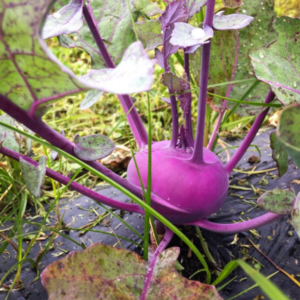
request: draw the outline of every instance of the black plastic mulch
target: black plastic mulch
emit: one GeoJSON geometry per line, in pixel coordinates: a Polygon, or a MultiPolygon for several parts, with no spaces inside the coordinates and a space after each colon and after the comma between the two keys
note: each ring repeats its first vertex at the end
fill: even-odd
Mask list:
{"type": "MultiPolygon", "coordinates": [[[[73,228],[79,228],[94,220],[97,216],[92,210],[93,207],[100,216],[105,210],[92,200],[84,196],[81,196],[74,199],[61,199],[59,203],[60,209],[60,213],[65,215],[63,219],[66,225],[73,228]]],[[[32,270],[29,263],[24,263],[21,277],[25,287],[20,290],[15,290],[8,296],[8,300],[47,300],[48,296],[39,279],[33,283],[37,275],[36,271],[32,270]]],[[[137,246],[128,241],[104,234],[89,231],[80,236],[80,231],[66,230],[64,234],[81,244],[88,246],[94,243],[102,243],[110,245],[122,246],[124,249],[135,250],[137,246]]],[[[53,242],[54,248],[45,254],[39,267],[40,273],[49,264],[63,257],[69,252],[82,250],[82,247],[62,236],[58,235],[53,242]]],[[[95,230],[107,232],[125,237],[139,244],[141,241],[139,237],[115,218],[105,217],[106,225],[102,222],[91,229],[95,230]]],[[[0,257],[0,278],[17,262],[15,251],[10,244],[7,248],[8,252],[3,253],[0,257]]],[[[143,234],[144,221],[142,215],[126,213],[121,217],[141,234],[143,234]]],[[[105,186],[97,190],[100,193],[111,198],[122,201],[126,201],[126,197],[115,189],[109,186],[105,186]]],[[[35,259],[41,249],[45,246],[49,239],[48,237],[45,241],[36,242],[31,251],[28,257],[35,259]]],[[[23,232],[34,232],[39,227],[28,224],[24,224],[23,232]]],[[[16,273],[15,269],[7,278],[4,283],[9,285],[16,273]]],[[[56,224],[55,216],[52,212],[49,220],[52,224],[56,224]]],[[[0,300],[5,299],[7,292],[0,292],[0,300]]],[[[41,222],[43,218],[35,218],[32,222],[41,222]]],[[[23,249],[27,249],[28,243],[24,242],[23,249]]],[[[113,210],[116,215],[120,214],[120,210],[113,210]]],[[[5,227],[12,227],[12,222],[5,227]]],[[[31,210],[34,216],[34,209],[31,210]]],[[[49,235],[50,231],[45,233],[49,235]]],[[[45,206],[46,211],[48,206],[45,206]]]]}
{"type": "MultiPolygon", "coordinates": [[[[224,267],[230,260],[237,258],[244,258],[253,267],[258,269],[267,276],[272,274],[278,270],[273,266],[255,249],[250,244],[246,237],[251,239],[274,263],[296,278],[300,279],[300,241],[287,216],[274,223],[262,227],[256,230],[260,237],[249,232],[242,232],[237,235],[238,240],[234,243],[235,234],[224,235],[202,230],[203,235],[207,242],[211,252],[220,267],[224,267]]],[[[282,177],[278,179],[277,171],[266,172],[258,175],[249,175],[236,172],[232,173],[230,185],[242,188],[251,188],[251,184],[255,189],[268,190],[275,188],[289,188],[291,184],[296,192],[300,192],[300,172],[291,162],[288,172],[282,177]]],[[[230,189],[226,202],[219,212],[209,218],[213,221],[221,223],[230,223],[234,220],[253,218],[265,212],[255,206],[257,195],[251,190],[230,189]],[[253,201],[252,205],[245,201],[253,201]]],[[[95,214],[79,209],[78,206],[88,209],[92,207],[96,208],[98,213],[102,214],[103,210],[94,202],[84,197],[79,197],[73,200],[67,199],[60,202],[61,212],[65,211],[64,220],[66,224],[76,221],[70,227],[81,227],[95,218],[95,214]]],[[[13,291],[7,299],[30,300],[48,300],[47,294],[39,280],[30,285],[36,276],[36,272],[31,270],[29,264],[25,263],[23,268],[22,277],[25,286],[23,290],[13,291]]],[[[64,256],[64,251],[82,250],[81,248],[65,238],[58,236],[54,241],[54,249],[47,252],[40,266],[40,272],[50,263],[64,256]]],[[[269,137],[270,129],[259,134],[253,143],[259,147],[262,155],[260,161],[257,165],[256,171],[270,169],[276,167],[276,163],[271,159],[271,150],[269,146],[269,137]]],[[[236,279],[220,292],[224,299],[229,299],[240,293],[254,284],[239,267],[232,275],[238,275],[236,279]]],[[[181,256],[179,260],[187,269],[182,273],[188,276],[201,268],[198,261],[190,253],[189,249],[175,237],[172,241],[171,246],[181,246],[181,256]]],[[[300,300],[300,288],[283,274],[279,272],[270,279],[292,300],[300,300]]],[[[81,243],[85,243],[88,247],[91,243],[100,242],[107,244],[114,245],[119,241],[115,238],[103,234],[88,232],[79,237],[78,232],[70,231],[69,236],[81,243]]],[[[116,219],[112,219],[107,227],[103,224],[97,225],[94,229],[111,232],[111,228],[117,234],[139,242],[139,238],[126,228],[116,219]]],[[[16,262],[15,257],[16,253],[11,246],[7,246],[10,256],[6,253],[0,256],[0,279],[16,262]]],[[[122,217],[141,233],[143,232],[143,218],[136,214],[126,214],[122,217]]],[[[254,168],[248,162],[248,158],[253,155],[259,156],[253,146],[247,152],[238,167],[244,170],[254,168]]],[[[268,299],[257,287],[235,298],[240,299],[251,300],[260,295],[264,295],[264,299],[268,299]]],[[[106,195],[123,201],[126,197],[119,192],[109,187],[100,191],[106,195]]],[[[42,247],[48,240],[35,244],[28,257],[35,258],[42,247]]],[[[122,247],[135,251],[136,246],[122,240],[122,247]]],[[[24,232],[35,230],[33,225],[24,226],[24,232]]],[[[8,285],[15,274],[15,270],[7,278],[5,282],[8,285]]],[[[0,300],[5,299],[6,293],[0,291],[0,300]]],[[[239,145],[241,141],[230,141],[230,145],[239,145]]],[[[195,245],[199,245],[198,238],[194,235],[193,240],[195,245]]],[[[193,229],[186,229],[188,235],[195,233],[193,229]]],[[[28,246],[25,242],[23,250],[28,246]]],[[[197,275],[193,279],[202,278],[197,275]]],[[[225,151],[220,156],[225,157],[225,151]]],[[[34,223],[40,220],[35,218],[34,223]]],[[[7,223],[7,227],[12,225],[7,223]]]]}

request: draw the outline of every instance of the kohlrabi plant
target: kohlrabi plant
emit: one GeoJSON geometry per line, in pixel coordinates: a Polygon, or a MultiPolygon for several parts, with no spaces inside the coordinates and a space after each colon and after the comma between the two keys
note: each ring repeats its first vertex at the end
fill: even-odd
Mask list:
{"type": "MultiPolygon", "coordinates": [[[[215,0],[180,0],[166,1],[165,10],[147,0],[88,1],[78,0],[65,1],[1,0],[0,8],[0,109],[7,114],[1,117],[1,144],[0,153],[20,162],[26,186],[36,198],[42,195],[44,176],[48,176],[65,185],[69,183],[69,178],[46,167],[46,157],[41,157],[38,163],[26,154],[27,138],[35,140],[73,160],[108,182],[115,185],[137,203],[123,203],[103,196],[75,182],[70,183],[71,188],[97,201],[115,208],[154,217],[166,225],[165,237],[154,253],[149,263],[133,269],[128,278],[134,278],[139,273],[139,279],[128,284],[137,287],[133,294],[141,299],[160,298],[158,290],[154,294],[155,284],[164,269],[161,254],[170,240],[176,225],[187,224],[226,234],[252,229],[277,220],[284,214],[291,213],[299,233],[299,202],[291,191],[272,191],[260,198],[260,204],[272,211],[261,216],[241,223],[221,224],[212,222],[206,219],[221,208],[227,196],[230,174],[247,150],[264,121],[270,108],[300,102],[300,20],[286,17],[275,18],[272,0],[245,0],[245,5],[241,1],[223,0],[224,8],[215,12],[215,0]],[[97,161],[111,153],[114,148],[113,142],[103,135],[75,136],[72,142],[63,135],[55,131],[42,120],[43,114],[50,109],[52,104],[66,96],[80,92],[87,92],[80,108],[85,109],[93,105],[105,92],[114,93],[118,96],[139,149],[129,165],[126,180],[109,170],[97,161]],[[155,63],[163,69],[162,82],[168,89],[169,97],[163,100],[170,104],[172,116],[172,139],[152,142],[150,125],[147,132],[130,95],[151,90],[155,63]],[[255,115],[255,120],[249,132],[231,159],[225,165],[213,151],[222,122],[233,112],[255,115]],[[62,46],[84,48],[91,57],[92,68],[86,75],[77,76],[56,59],[43,40],[57,35],[62,46]],[[207,104],[219,113],[208,146],[203,145],[207,104]],[[184,74],[180,76],[171,72],[170,57],[174,54],[183,60],[184,74]],[[198,97],[198,117],[195,125],[191,111],[194,90],[198,97]],[[25,126],[23,130],[14,127],[10,117],[25,126]],[[179,124],[179,109],[183,112],[184,124],[179,124]],[[147,50],[155,50],[155,57],[150,59],[147,50]],[[272,202],[274,198],[280,208],[274,210],[272,202]],[[29,134],[28,130],[35,132],[41,139],[29,134]]],[[[294,104],[283,113],[277,133],[272,135],[273,155],[282,176],[287,165],[286,150],[290,152],[297,164],[300,144],[298,131],[299,105],[294,104]]],[[[176,260],[176,252],[164,252],[169,263],[176,260]]],[[[51,281],[51,268],[43,277],[44,285],[51,281]]],[[[201,299],[221,299],[217,294],[210,294],[205,298],[202,294],[201,299]]],[[[63,270],[65,266],[61,263],[54,267],[63,270]]],[[[114,281],[120,281],[118,275],[113,274],[114,281]]],[[[111,250],[101,249],[106,254],[111,250]]],[[[207,266],[202,258],[202,262],[206,270],[207,266]]],[[[208,282],[211,276],[207,271],[208,282]]]]}

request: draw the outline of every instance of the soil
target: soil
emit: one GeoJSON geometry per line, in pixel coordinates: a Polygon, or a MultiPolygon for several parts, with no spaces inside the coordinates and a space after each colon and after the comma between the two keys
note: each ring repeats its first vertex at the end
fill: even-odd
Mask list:
{"type": "MultiPolygon", "coordinates": [[[[253,232],[244,232],[237,234],[218,234],[205,230],[201,231],[218,266],[210,265],[212,271],[223,267],[232,259],[241,258],[245,260],[254,268],[259,269],[262,274],[269,276],[278,270],[273,265],[249,243],[248,237],[265,254],[279,267],[296,278],[300,278],[300,241],[290,222],[289,216],[285,216],[281,220],[262,227],[253,232]]],[[[230,185],[236,187],[229,190],[226,202],[222,209],[208,219],[220,223],[229,223],[243,219],[253,218],[265,212],[256,206],[256,200],[259,196],[259,190],[269,190],[275,188],[288,188],[292,185],[297,194],[300,190],[300,171],[290,162],[289,171],[279,179],[276,170],[250,176],[244,173],[232,172],[230,185]]],[[[83,208],[90,210],[93,206],[100,216],[103,211],[94,201],[82,196],[77,198],[60,200],[61,213],[64,212],[64,223],[74,228],[83,226],[95,218],[95,213],[80,209],[83,208]]],[[[39,279],[32,283],[37,276],[36,272],[30,269],[29,263],[25,263],[23,267],[22,278],[25,288],[13,291],[6,299],[29,300],[47,300],[48,296],[39,279]]],[[[249,149],[237,167],[244,170],[250,170],[256,165],[256,170],[267,170],[275,168],[276,164],[272,159],[269,144],[269,137],[270,129],[259,134],[254,141],[261,151],[260,161],[253,165],[248,162],[249,157],[258,154],[254,147],[249,149]]],[[[39,267],[40,272],[50,263],[64,256],[68,251],[81,250],[81,247],[59,235],[53,242],[54,248],[46,253],[39,267]]],[[[237,268],[228,279],[238,276],[219,292],[224,299],[230,299],[247,289],[254,284],[241,269],[237,268]]],[[[182,274],[188,278],[202,267],[199,261],[181,240],[175,236],[169,246],[178,246],[182,249],[179,261],[184,267],[182,274]]],[[[79,231],[65,231],[66,235],[88,246],[93,243],[98,242],[114,245],[119,241],[115,237],[93,232],[88,232],[78,237],[79,231]]],[[[299,300],[299,287],[281,272],[275,275],[270,279],[292,300],[299,300]]],[[[105,223],[99,224],[92,229],[111,232],[121,235],[140,243],[140,239],[133,233],[120,224],[119,220],[113,218],[105,223]]],[[[0,256],[0,278],[16,263],[15,252],[9,244],[7,251],[0,256]]],[[[142,234],[143,230],[143,218],[136,214],[127,213],[122,217],[142,234]]],[[[249,300],[256,299],[268,299],[257,286],[235,299],[249,300]],[[262,294],[264,298],[258,296],[262,294]]],[[[201,249],[200,243],[194,228],[190,226],[181,226],[182,231],[190,238],[197,247],[201,249]]],[[[123,195],[111,187],[106,186],[98,192],[122,201],[127,201],[123,195]]],[[[37,242],[30,253],[29,257],[36,258],[41,248],[47,243],[48,240],[37,242]]],[[[121,243],[124,248],[139,252],[140,248],[122,239],[121,243]]],[[[193,280],[205,281],[204,272],[193,276],[193,280]]],[[[13,271],[7,278],[4,283],[9,285],[17,272],[13,271]]],[[[27,224],[24,228],[24,232],[36,230],[37,227],[27,224]]],[[[5,299],[6,293],[0,291],[0,300],[5,299]]],[[[237,140],[230,145],[239,145],[241,141],[237,140]]],[[[54,215],[49,220],[53,225],[55,222],[54,215]]],[[[226,160],[226,153],[222,151],[221,156],[226,160]]],[[[42,219],[37,218],[32,221],[37,222],[42,219]]],[[[5,228],[9,228],[12,224],[6,224],[5,228]]],[[[28,212],[33,215],[34,209],[28,212]]],[[[28,244],[24,242],[24,250],[28,244]]],[[[49,231],[44,233],[49,236],[49,231]]],[[[235,151],[230,150],[231,154],[235,151]]]]}

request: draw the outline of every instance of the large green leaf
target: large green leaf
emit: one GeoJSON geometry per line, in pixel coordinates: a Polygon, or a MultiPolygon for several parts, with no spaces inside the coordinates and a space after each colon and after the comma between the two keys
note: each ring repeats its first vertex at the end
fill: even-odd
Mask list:
{"type": "MultiPolygon", "coordinates": [[[[135,21],[138,15],[131,1],[127,0],[91,0],[90,2],[95,20],[102,38],[108,41],[107,48],[112,58],[115,63],[119,62],[124,52],[129,45],[137,39],[132,28],[132,23],[130,9],[132,13],[135,21]]],[[[72,38],[65,35],[60,36],[60,41],[63,46],[71,48],[76,47],[80,47],[86,50],[91,55],[92,61],[92,68],[97,69],[104,68],[105,65],[101,57],[100,53],[96,44],[90,33],[90,31],[86,23],[84,24],[78,33],[74,34],[72,38]]]]}
{"type": "MultiPolygon", "coordinates": [[[[46,289],[49,295],[49,300],[67,300],[75,299],[79,300],[94,299],[98,299],[113,300],[117,299],[132,300],[138,300],[143,289],[146,276],[152,270],[149,270],[150,263],[145,261],[135,253],[125,250],[117,249],[106,245],[98,244],[94,244],[85,250],[80,252],[74,252],[62,259],[53,263],[46,268],[42,274],[42,282],[46,289]]],[[[179,275],[174,266],[179,254],[179,248],[171,248],[166,250],[159,256],[153,272],[150,284],[147,290],[147,300],[173,300],[177,299],[202,300],[220,300],[222,299],[218,294],[215,287],[194,281],[190,281],[179,275]]]]}
{"type": "MultiPolygon", "coordinates": [[[[238,41],[239,45],[238,54],[238,59],[235,73],[234,80],[254,79],[253,70],[250,63],[249,52],[260,48],[274,41],[277,36],[272,26],[272,22],[275,17],[274,6],[274,0],[245,0],[243,5],[237,12],[254,17],[254,19],[249,26],[239,31],[239,36],[238,41]]],[[[246,99],[252,102],[263,102],[269,90],[269,86],[264,84],[260,84],[250,93],[246,99]]],[[[251,82],[245,82],[234,85],[230,94],[230,98],[236,99],[240,100],[251,86],[251,82]]],[[[240,114],[254,114],[259,110],[259,106],[249,106],[245,104],[241,104],[237,112],[240,114]]],[[[232,48],[232,60],[236,59],[232,48]]]]}
{"type": "Polygon", "coordinates": [[[277,136],[279,140],[284,146],[289,154],[292,158],[297,166],[300,167],[300,136],[299,132],[300,124],[300,104],[293,104],[283,110],[280,116],[279,123],[277,129],[277,136]]]}
{"type": "Polygon", "coordinates": [[[140,92],[147,90],[150,90],[153,82],[153,71],[155,60],[150,60],[148,54],[145,52],[141,42],[138,41],[131,44],[126,50],[120,63],[116,68],[110,69],[91,70],[85,75],[79,78],[99,89],[108,92],[114,92],[118,94],[126,94],[140,92]]]}
{"type": "MultiPolygon", "coordinates": [[[[273,0],[246,0],[242,2],[246,3],[242,6],[240,1],[225,0],[224,6],[225,15],[230,15],[234,12],[254,17],[254,19],[246,28],[239,30],[219,31],[215,31],[213,39],[211,41],[211,54],[209,75],[209,84],[216,84],[236,80],[255,79],[249,57],[249,52],[253,50],[258,49],[276,39],[276,34],[272,26],[272,22],[275,17],[274,6],[273,0]]],[[[253,102],[263,102],[267,94],[269,89],[268,85],[260,84],[250,93],[246,99],[253,102]]],[[[251,81],[233,85],[229,97],[238,100],[242,99],[253,83],[251,81]]],[[[196,78],[197,83],[199,79],[201,50],[200,48],[194,55],[191,55],[191,66],[196,78]]],[[[259,106],[250,106],[246,104],[241,104],[236,112],[242,115],[254,114],[260,109],[259,106]]],[[[209,89],[209,92],[215,93],[224,97],[228,90],[228,85],[224,85],[209,89]]],[[[221,100],[217,97],[211,97],[211,104],[217,111],[221,108],[223,100],[221,100]]],[[[231,107],[233,102],[228,102],[227,107],[231,107]]]]}
{"type": "MultiPolygon", "coordinates": [[[[136,42],[128,47],[122,67],[130,65],[128,72],[121,79],[119,69],[113,70],[113,78],[106,76],[101,83],[89,79],[94,79],[94,74],[79,78],[60,63],[48,49],[45,43],[40,37],[40,25],[52,0],[30,1],[26,2],[26,6],[21,0],[12,1],[6,0],[6,5],[0,8],[0,25],[1,29],[0,50],[0,78],[1,82],[0,89],[0,94],[4,95],[17,105],[31,114],[36,113],[42,114],[38,110],[48,104],[64,96],[85,90],[93,89],[116,93],[121,93],[125,90],[111,91],[122,85],[111,84],[111,80],[115,80],[118,75],[118,80],[129,87],[133,87],[132,83],[140,90],[131,91],[127,89],[124,93],[135,92],[141,91],[142,81],[144,78],[149,84],[149,90],[153,80],[151,72],[147,66],[153,65],[153,62],[149,64],[142,59],[149,59],[142,47],[140,42],[136,42]],[[145,64],[145,68],[138,67],[139,72],[136,72],[137,66],[142,60],[145,64]],[[128,79],[132,80],[137,75],[137,82],[135,79],[129,83],[124,81],[128,79]],[[134,71],[130,73],[131,67],[134,71]]],[[[105,73],[110,73],[111,69],[107,69],[105,73]]],[[[122,45],[124,50],[128,45],[122,45]]],[[[127,34],[125,29],[124,36],[127,34]]],[[[89,38],[92,39],[91,33],[89,38]]]]}
{"type": "MultiPolygon", "coordinates": [[[[209,84],[214,84],[231,81],[234,68],[234,58],[236,50],[238,39],[238,33],[234,29],[229,31],[215,31],[214,36],[211,40],[211,54],[209,74],[209,84]]],[[[194,54],[190,55],[191,62],[191,66],[195,79],[198,84],[200,76],[201,54],[202,48],[199,48],[194,54]]],[[[209,89],[209,91],[220,95],[225,97],[228,86],[225,85],[209,89]]],[[[214,103],[220,104],[220,102],[218,98],[214,98],[214,103]]]]}
{"type": "Polygon", "coordinates": [[[293,208],[293,203],[295,196],[296,196],[294,191],[292,190],[274,189],[264,193],[257,201],[260,207],[261,207],[268,211],[279,214],[290,214],[293,208]]]}
{"type": "Polygon", "coordinates": [[[279,100],[286,105],[291,103],[300,101],[300,23],[300,19],[295,18],[281,17],[274,21],[273,26],[278,33],[278,40],[269,47],[260,49],[250,53],[251,60],[255,73],[256,77],[260,80],[269,84],[279,100]]]}
{"type": "Polygon", "coordinates": [[[35,106],[46,101],[51,101],[59,98],[63,96],[87,89],[85,85],[75,80],[75,76],[56,59],[48,49],[46,45],[40,37],[40,24],[47,12],[52,0],[43,0],[39,1],[31,0],[27,1],[25,6],[23,1],[19,0],[12,1],[6,0],[0,7],[0,25],[1,29],[0,50],[0,94],[4,95],[17,105],[25,110],[29,110],[33,105],[35,106]]]}
{"type": "Polygon", "coordinates": [[[215,13],[213,20],[213,28],[216,30],[226,30],[241,29],[247,26],[253,21],[253,17],[251,16],[246,15],[242,14],[238,14],[234,13],[235,14],[224,15],[224,12],[220,12],[216,14],[215,13]]]}

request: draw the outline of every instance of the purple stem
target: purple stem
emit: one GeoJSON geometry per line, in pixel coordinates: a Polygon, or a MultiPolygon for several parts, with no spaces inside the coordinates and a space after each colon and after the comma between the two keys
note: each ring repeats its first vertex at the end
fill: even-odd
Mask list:
{"type": "MultiPolygon", "coordinates": [[[[73,143],[50,127],[39,118],[35,116],[30,117],[27,112],[23,110],[8,99],[4,96],[0,95],[0,109],[2,110],[19,122],[23,124],[28,128],[56,147],[64,151],[73,156],[75,156],[73,152],[73,143]]],[[[133,186],[129,182],[105,167],[101,164],[96,161],[84,161],[84,162],[113,180],[117,183],[121,185],[125,188],[131,191],[133,186]]],[[[141,195],[139,192],[137,195],[141,195]]]]}
{"type": "Polygon", "coordinates": [[[165,227],[165,234],[163,239],[158,246],[154,253],[151,261],[150,266],[146,275],[146,277],[144,285],[140,298],[140,300],[146,300],[147,294],[153,275],[158,256],[162,253],[162,252],[167,246],[171,240],[174,234],[174,232],[169,229],[170,228],[165,227]]]}
{"type": "MultiPolygon", "coordinates": [[[[209,149],[211,149],[213,145],[220,128],[220,127],[224,114],[226,111],[227,100],[223,101],[223,102],[221,111],[218,117],[218,119],[214,129],[207,147],[209,149]]],[[[239,33],[238,31],[236,32],[237,36],[235,52],[235,59],[231,77],[230,81],[233,81],[235,76],[236,69],[238,60],[239,44],[239,33]]],[[[225,98],[228,98],[231,92],[233,85],[234,84],[230,84],[228,87],[225,98]]]]}
{"type": "MultiPolygon", "coordinates": [[[[247,135],[238,149],[229,161],[225,166],[225,169],[228,175],[230,173],[245,153],[252,142],[257,133],[261,126],[269,110],[269,107],[261,112],[255,120],[252,126],[247,135]]],[[[264,102],[265,103],[270,103],[275,98],[275,94],[273,93],[271,89],[270,90],[264,102]]]]}
{"type": "Polygon", "coordinates": [[[276,214],[272,213],[265,213],[265,214],[254,219],[243,222],[228,224],[223,224],[211,222],[205,219],[195,221],[184,225],[192,225],[196,226],[212,231],[220,233],[229,234],[250,230],[270,223],[276,221],[276,220],[281,218],[283,215],[276,214]]]}
{"type": "MultiPolygon", "coordinates": [[[[148,135],[140,117],[135,108],[132,100],[129,95],[118,95],[121,104],[123,108],[125,113],[126,113],[131,109],[130,113],[126,115],[134,136],[140,148],[141,147],[147,145],[148,139],[148,135]]],[[[95,41],[98,47],[102,57],[108,69],[109,68],[116,68],[105,46],[102,38],[100,34],[96,23],[93,16],[89,2],[88,4],[83,6],[83,14],[95,41]]]]}
{"type": "MultiPolygon", "coordinates": [[[[198,115],[197,122],[196,137],[193,155],[190,161],[194,163],[200,165],[205,163],[204,160],[203,155],[204,135],[205,125],[206,105],[207,89],[209,73],[209,66],[210,54],[211,42],[203,45],[202,58],[201,65],[200,88],[199,98],[198,103],[198,115]]],[[[204,22],[204,26],[206,25],[212,27],[214,11],[215,0],[208,0],[207,5],[206,13],[204,22]]]]}
{"type": "Polygon", "coordinates": [[[221,111],[219,115],[215,126],[212,134],[208,144],[207,147],[207,149],[211,150],[217,135],[219,131],[220,126],[225,112],[226,110],[227,100],[224,100],[223,102],[221,111]]]}
{"type": "MultiPolygon", "coordinates": [[[[109,206],[119,209],[137,213],[144,214],[143,209],[139,205],[135,204],[125,203],[114,200],[104,196],[79,184],[73,181],[69,186],[76,191],[96,201],[109,206]]],[[[38,163],[30,158],[4,147],[0,147],[0,153],[1,153],[17,161],[21,158],[29,163],[34,166],[38,166],[38,163]]],[[[62,175],[46,167],[46,175],[59,182],[66,185],[70,182],[70,178],[62,175]]]]}
{"type": "MultiPolygon", "coordinates": [[[[36,116],[30,117],[27,112],[23,110],[19,107],[13,103],[7,98],[0,94],[0,109],[2,110],[19,122],[23,124],[28,128],[39,135],[44,139],[56,147],[64,151],[73,156],[75,156],[73,152],[73,143],[43,122],[36,116]]],[[[141,188],[137,186],[130,183],[96,161],[87,161],[81,160],[84,162],[111,179],[137,196],[141,198],[143,194],[143,192],[141,188]]],[[[189,213],[182,209],[176,207],[172,205],[158,196],[152,193],[151,196],[152,201],[169,208],[186,213],[189,213]]]]}
{"type": "MultiPolygon", "coordinates": [[[[189,98],[187,110],[185,117],[185,127],[186,139],[189,147],[194,147],[194,143],[193,132],[192,123],[191,104],[191,92],[188,92],[187,95],[189,98]]],[[[190,89],[190,69],[189,58],[189,54],[184,52],[184,67],[187,78],[188,86],[189,91],[190,89]]]]}
{"type": "MultiPolygon", "coordinates": [[[[177,144],[178,138],[179,125],[178,120],[179,115],[178,117],[177,101],[175,95],[171,95],[170,98],[171,105],[172,123],[172,138],[169,146],[175,149],[177,144]]],[[[173,94],[174,93],[170,88],[169,90],[169,94],[173,94]]]]}
{"type": "MultiPolygon", "coordinates": [[[[177,101],[175,96],[173,91],[169,88],[168,87],[168,91],[170,96],[171,109],[172,119],[172,137],[170,145],[171,146],[169,147],[176,148],[178,137],[179,128],[178,117],[177,101]]],[[[166,29],[163,29],[163,61],[165,73],[170,72],[170,68],[168,64],[166,50],[166,29]]]]}

